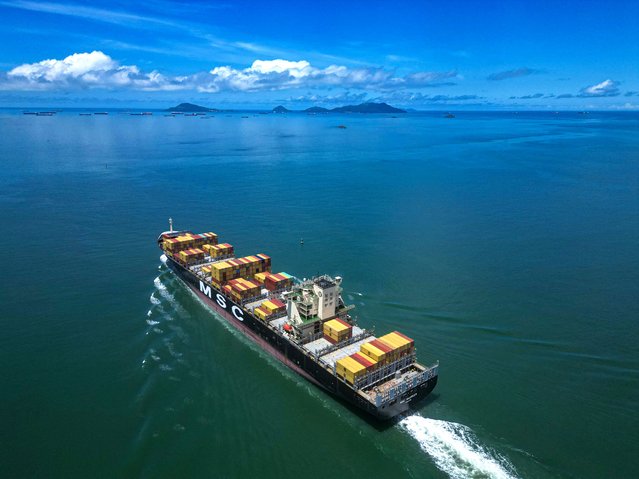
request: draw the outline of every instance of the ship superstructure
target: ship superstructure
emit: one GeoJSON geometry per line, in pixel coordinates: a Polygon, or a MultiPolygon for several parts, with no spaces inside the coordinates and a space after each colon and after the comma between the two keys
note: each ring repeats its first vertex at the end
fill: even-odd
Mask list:
{"type": "Polygon", "coordinates": [[[232,244],[218,242],[216,233],[195,234],[189,231],[173,231],[171,223],[171,231],[160,234],[158,242],[166,257],[166,264],[210,307],[280,361],[315,384],[380,419],[389,419],[407,410],[410,404],[426,396],[435,387],[438,377],[438,364],[424,366],[416,361],[414,341],[397,330],[377,338],[372,332],[358,326],[351,312],[355,306],[345,304],[342,295],[342,277],[324,275],[302,280],[283,272],[273,274],[270,257],[262,253],[237,258],[232,244]]]}

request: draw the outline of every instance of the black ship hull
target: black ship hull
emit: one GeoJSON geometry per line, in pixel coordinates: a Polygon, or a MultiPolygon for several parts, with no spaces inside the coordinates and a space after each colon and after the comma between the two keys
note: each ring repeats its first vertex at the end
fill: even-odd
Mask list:
{"type": "Polygon", "coordinates": [[[230,324],[256,343],[264,350],[294,371],[316,385],[339,398],[353,405],[380,420],[388,420],[407,411],[410,405],[423,399],[432,391],[437,382],[437,375],[411,389],[406,390],[391,403],[377,407],[324,367],[316,362],[306,351],[279,335],[262,321],[243,309],[239,304],[204,282],[192,272],[167,256],[167,266],[211,309],[220,315],[230,324]]]}

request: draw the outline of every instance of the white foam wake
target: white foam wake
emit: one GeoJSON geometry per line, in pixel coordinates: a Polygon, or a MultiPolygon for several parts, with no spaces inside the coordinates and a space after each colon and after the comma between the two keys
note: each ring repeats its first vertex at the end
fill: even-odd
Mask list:
{"type": "Polygon", "coordinates": [[[175,310],[180,314],[186,314],[186,312],[181,306],[175,298],[175,296],[170,292],[165,284],[163,284],[159,276],[154,279],[154,284],[159,295],[175,310]]]}
{"type": "Polygon", "coordinates": [[[163,284],[162,283],[159,276],[154,279],[154,284],[156,288],[160,291],[167,291],[167,289],[165,285],[163,284]]]}
{"type": "Polygon", "coordinates": [[[486,477],[494,479],[516,479],[514,468],[506,458],[490,451],[478,443],[471,429],[461,424],[427,418],[417,415],[411,415],[401,420],[399,426],[417,440],[424,451],[429,454],[438,467],[453,479],[464,479],[470,477],[486,477]]]}
{"type": "Polygon", "coordinates": [[[165,264],[166,264],[167,260],[167,258],[165,254],[162,254],[160,257],[160,261],[165,264]]]}

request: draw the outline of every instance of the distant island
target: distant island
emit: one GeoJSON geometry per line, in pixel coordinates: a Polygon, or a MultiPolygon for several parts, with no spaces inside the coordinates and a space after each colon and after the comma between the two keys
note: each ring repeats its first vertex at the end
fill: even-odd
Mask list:
{"type": "MultiPolygon", "coordinates": [[[[305,109],[304,112],[309,113],[326,113],[330,112],[343,113],[405,113],[407,111],[390,106],[386,103],[381,103],[367,102],[357,105],[348,105],[331,109],[315,106],[305,109]]],[[[285,107],[277,107],[281,109],[285,107]]]]}
{"type": "Polygon", "coordinates": [[[205,107],[189,103],[182,103],[174,107],[166,109],[165,111],[174,112],[217,112],[220,110],[205,107]]]}
{"type": "MultiPolygon", "coordinates": [[[[406,110],[396,108],[385,103],[366,102],[358,105],[349,105],[328,109],[323,107],[315,106],[303,110],[304,113],[310,113],[314,114],[319,113],[372,113],[406,113],[406,110]]],[[[180,113],[193,113],[216,112],[225,111],[229,112],[233,110],[219,110],[214,108],[210,108],[190,103],[181,103],[174,107],[166,109],[167,112],[180,113]]],[[[278,105],[269,112],[274,113],[279,113],[300,112],[300,110],[290,110],[282,105],[278,105]]],[[[259,113],[268,113],[268,111],[263,111],[259,113]]]]}
{"type": "Polygon", "coordinates": [[[311,113],[325,113],[330,111],[329,109],[321,107],[314,106],[304,110],[304,112],[311,113]]]}
{"type": "Polygon", "coordinates": [[[401,109],[396,108],[391,106],[386,103],[374,103],[364,103],[357,105],[349,105],[341,107],[334,108],[329,111],[335,112],[346,113],[406,113],[406,111],[401,109]]]}

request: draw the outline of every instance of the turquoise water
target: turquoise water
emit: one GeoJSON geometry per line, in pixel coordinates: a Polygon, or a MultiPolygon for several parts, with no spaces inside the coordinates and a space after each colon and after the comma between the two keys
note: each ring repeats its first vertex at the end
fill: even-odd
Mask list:
{"type": "Polygon", "coordinates": [[[460,113],[451,121],[438,114],[410,114],[398,117],[217,114],[214,118],[112,115],[93,118],[66,111],[52,117],[34,117],[7,110],[0,112],[0,221],[4,229],[0,361],[2,395],[0,463],[5,477],[332,477],[449,477],[588,478],[636,476],[639,447],[639,247],[639,114],[460,113]],[[273,257],[274,268],[302,277],[322,272],[344,276],[345,300],[356,304],[360,323],[383,333],[397,328],[415,339],[421,363],[440,361],[440,382],[429,400],[395,426],[377,428],[266,356],[212,314],[162,265],[155,240],[172,216],[177,227],[216,232],[243,254],[265,252],[273,257]]]}

